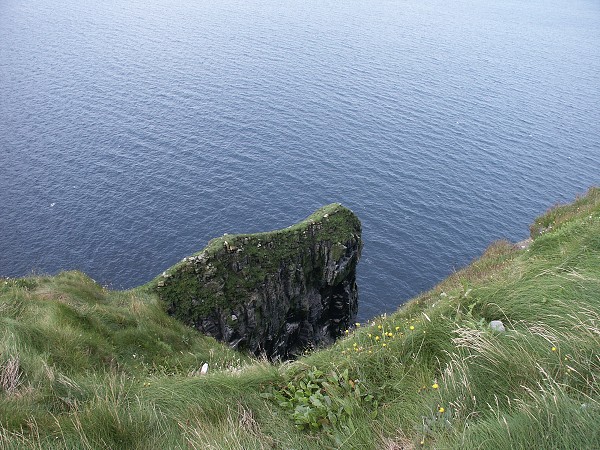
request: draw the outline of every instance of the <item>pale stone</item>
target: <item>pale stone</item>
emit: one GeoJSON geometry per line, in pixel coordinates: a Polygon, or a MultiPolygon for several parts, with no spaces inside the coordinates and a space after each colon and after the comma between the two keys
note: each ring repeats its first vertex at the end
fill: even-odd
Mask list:
{"type": "Polygon", "coordinates": [[[504,332],[506,331],[504,325],[502,321],[498,320],[495,320],[490,322],[490,327],[493,331],[504,332]]]}

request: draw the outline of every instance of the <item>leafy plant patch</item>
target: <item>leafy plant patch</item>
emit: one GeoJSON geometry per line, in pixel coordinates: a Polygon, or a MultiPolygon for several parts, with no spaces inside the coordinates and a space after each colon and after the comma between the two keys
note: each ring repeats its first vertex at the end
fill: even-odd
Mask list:
{"type": "Polygon", "coordinates": [[[333,371],[328,375],[314,367],[300,378],[290,382],[280,389],[265,396],[276,400],[280,406],[288,411],[297,428],[304,430],[316,430],[323,429],[327,430],[340,429],[346,431],[352,431],[354,425],[351,418],[358,408],[364,411],[369,411],[372,418],[376,417],[378,403],[371,394],[366,393],[359,380],[350,378],[349,374],[347,369],[340,373],[333,371]]]}

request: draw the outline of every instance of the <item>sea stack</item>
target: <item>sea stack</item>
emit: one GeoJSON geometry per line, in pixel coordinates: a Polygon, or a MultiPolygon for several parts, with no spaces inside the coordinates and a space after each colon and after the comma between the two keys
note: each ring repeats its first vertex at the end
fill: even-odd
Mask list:
{"type": "Polygon", "coordinates": [[[307,349],[329,345],[354,322],[358,307],[358,293],[356,281],[356,268],[362,249],[360,221],[352,211],[339,204],[331,204],[318,210],[306,219],[285,229],[255,234],[226,235],[212,240],[204,250],[184,259],[151,282],[167,312],[181,321],[236,348],[258,355],[263,354],[272,359],[292,359],[307,349]]]}

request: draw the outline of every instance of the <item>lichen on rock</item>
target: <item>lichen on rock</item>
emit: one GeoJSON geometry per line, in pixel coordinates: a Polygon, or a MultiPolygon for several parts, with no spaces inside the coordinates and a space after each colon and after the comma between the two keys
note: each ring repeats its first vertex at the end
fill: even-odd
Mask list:
{"type": "Polygon", "coordinates": [[[272,359],[288,359],[297,356],[305,349],[330,344],[354,322],[358,306],[358,294],[356,282],[356,268],[362,248],[360,221],[353,212],[339,204],[331,204],[320,209],[303,221],[282,230],[253,234],[227,235],[211,240],[205,249],[187,258],[169,269],[151,283],[167,312],[185,323],[234,347],[258,354],[265,354],[272,359]]]}

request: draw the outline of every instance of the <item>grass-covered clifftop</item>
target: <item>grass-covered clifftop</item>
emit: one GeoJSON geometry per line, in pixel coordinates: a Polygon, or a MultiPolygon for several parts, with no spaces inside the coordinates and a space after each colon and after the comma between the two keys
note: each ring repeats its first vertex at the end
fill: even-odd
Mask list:
{"type": "Polygon", "coordinates": [[[177,323],[162,312],[154,295],[143,289],[121,292],[107,291],[82,274],[73,271],[56,276],[0,280],[0,448],[283,448],[288,449],[347,448],[399,449],[404,448],[600,448],[600,189],[593,189],[575,203],[551,210],[532,225],[533,243],[523,251],[504,241],[493,244],[478,260],[399,309],[395,314],[377,318],[352,330],[332,347],[309,354],[293,363],[274,365],[241,355],[177,323]],[[491,320],[502,320],[506,331],[495,331],[488,327],[491,320]],[[209,362],[208,375],[198,374],[203,362],[209,362]]]}

